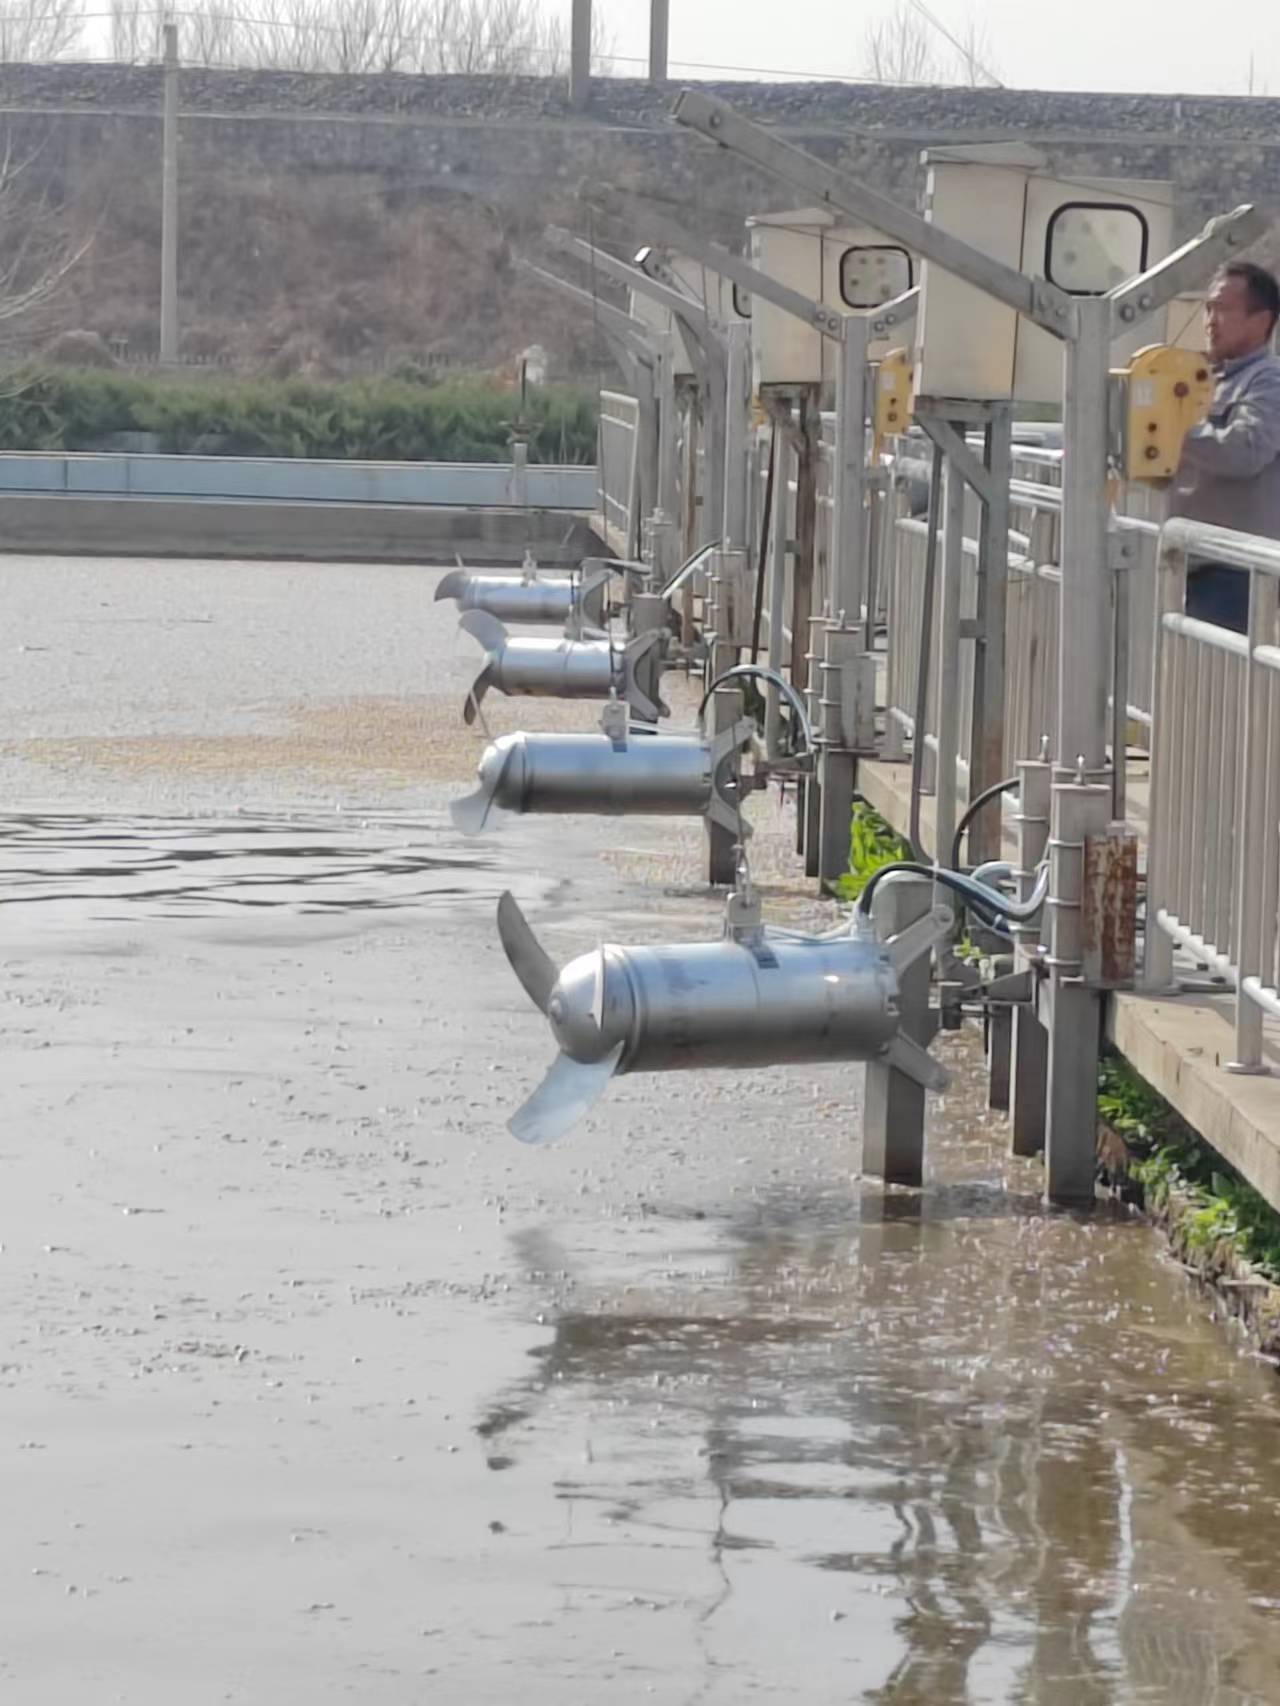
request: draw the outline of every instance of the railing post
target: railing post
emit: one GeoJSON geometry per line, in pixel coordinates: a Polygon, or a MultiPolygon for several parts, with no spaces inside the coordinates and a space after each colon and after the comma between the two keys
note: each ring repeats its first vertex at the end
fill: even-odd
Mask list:
{"type": "Polygon", "coordinates": [[[1267,821],[1266,801],[1270,792],[1263,772],[1268,760],[1270,677],[1273,673],[1256,655],[1258,647],[1274,644],[1277,607],[1277,582],[1270,576],[1254,571],[1250,578],[1248,651],[1243,696],[1244,728],[1238,796],[1243,803],[1237,850],[1236,925],[1235,936],[1238,974],[1235,1021],[1235,1057],[1226,1069],[1239,1074],[1266,1074],[1269,1070],[1263,1058],[1263,1009],[1245,988],[1245,980],[1261,975],[1266,837],[1278,834],[1276,823],[1267,821]]]}
{"type": "Polygon", "coordinates": [[[1163,533],[1157,546],[1151,704],[1152,715],[1148,811],[1147,863],[1142,985],[1147,991],[1166,990],[1173,984],[1173,942],[1156,920],[1168,896],[1175,836],[1183,834],[1185,825],[1173,823],[1171,778],[1168,774],[1175,744],[1174,720],[1181,708],[1176,703],[1170,661],[1170,638],[1163,617],[1183,610],[1187,567],[1185,551],[1167,541],[1163,533]]]}

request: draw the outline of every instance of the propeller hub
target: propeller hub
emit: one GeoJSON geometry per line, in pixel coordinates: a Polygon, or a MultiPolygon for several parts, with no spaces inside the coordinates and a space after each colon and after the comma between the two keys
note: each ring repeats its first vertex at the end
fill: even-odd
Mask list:
{"type": "Polygon", "coordinates": [[[582,1064],[596,1063],[630,1038],[634,1006],[630,985],[623,968],[613,964],[602,950],[575,959],[562,969],[546,1009],[555,1039],[563,1052],[582,1064]]]}

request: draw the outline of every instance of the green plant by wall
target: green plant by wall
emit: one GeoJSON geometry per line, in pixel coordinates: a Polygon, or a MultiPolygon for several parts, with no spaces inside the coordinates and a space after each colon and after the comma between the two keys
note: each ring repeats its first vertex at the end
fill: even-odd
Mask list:
{"type": "Polygon", "coordinates": [[[1108,1055],[1101,1067],[1098,1106],[1100,1116],[1121,1136],[1134,1159],[1129,1170],[1154,1208],[1164,1208],[1176,1194],[1188,1205],[1178,1225],[1178,1236],[1188,1253],[1209,1262],[1219,1250],[1229,1249],[1268,1279],[1280,1285],[1280,1216],[1260,1194],[1238,1175],[1121,1059],[1108,1055]]]}
{"type": "Polygon", "coordinates": [[[886,821],[863,801],[854,804],[850,830],[849,871],[836,880],[835,891],[839,898],[852,901],[857,899],[875,871],[888,864],[898,862],[910,856],[906,845],[886,821]]]}
{"type": "MultiPolygon", "coordinates": [[[[372,460],[502,462],[510,460],[508,423],[520,405],[517,397],[462,377],[430,385],[395,376],[334,382],[143,375],[88,369],[52,369],[21,372],[0,386],[0,451],[69,451],[97,449],[116,432],[155,433],[161,452],[372,460]]],[[[586,389],[552,387],[529,393],[526,413],[539,424],[528,446],[532,463],[591,463],[596,455],[596,396],[586,389]]]]}

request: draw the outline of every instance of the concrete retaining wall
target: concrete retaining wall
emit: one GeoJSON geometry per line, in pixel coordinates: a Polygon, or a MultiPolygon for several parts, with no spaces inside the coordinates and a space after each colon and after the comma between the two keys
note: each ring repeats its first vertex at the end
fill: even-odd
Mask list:
{"type": "MultiPolygon", "coordinates": [[[[381,463],[292,459],[109,454],[0,453],[0,492],[101,494],[191,498],[219,498],[332,503],[503,507],[515,503],[511,467],[505,464],[381,463]]],[[[528,470],[529,503],[533,508],[590,512],[597,504],[596,469],[592,466],[532,465],[528,470]]]]}
{"type": "Polygon", "coordinates": [[[482,565],[520,564],[527,547],[542,566],[566,565],[602,551],[601,543],[583,515],[553,510],[474,509],[443,506],[236,500],[0,491],[0,550],[10,553],[153,557],[201,557],[358,562],[467,563],[482,565]]]}

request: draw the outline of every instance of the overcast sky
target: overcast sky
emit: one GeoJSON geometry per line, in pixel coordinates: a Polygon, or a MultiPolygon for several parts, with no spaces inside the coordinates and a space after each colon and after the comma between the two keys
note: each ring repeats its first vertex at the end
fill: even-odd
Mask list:
{"type": "MultiPolygon", "coordinates": [[[[1072,0],[1056,14],[1068,27],[1054,30],[1055,8],[1016,0],[927,0],[931,12],[959,37],[971,15],[986,30],[997,74],[1007,85],[1028,88],[1225,93],[1247,93],[1253,53],[1254,92],[1280,96],[1280,0],[1235,0],[1219,9],[1198,0],[1168,0],[1126,5],[1110,0],[1072,0]]],[[[833,76],[858,76],[864,69],[864,42],[868,20],[892,9],[892,0],[670,0],[672,76],[696,62],[833,76]]],[[[647,55],[649,0],[595,0],[612,33],[618,56],[647,55]]],[[[619,62],[620,75],[639,69],[619,62]]]]}

